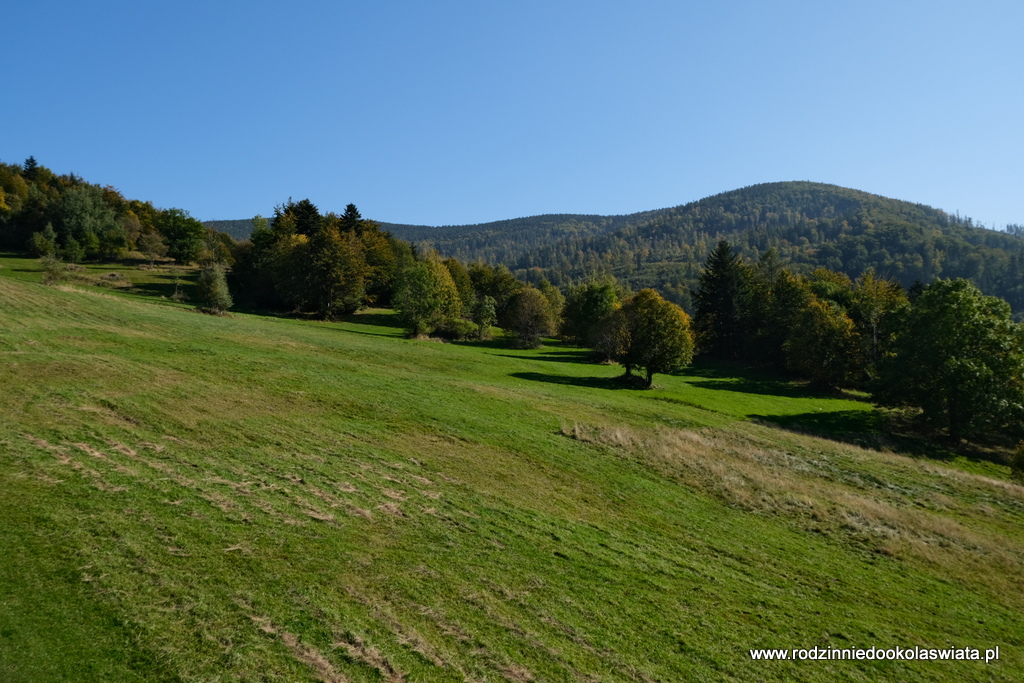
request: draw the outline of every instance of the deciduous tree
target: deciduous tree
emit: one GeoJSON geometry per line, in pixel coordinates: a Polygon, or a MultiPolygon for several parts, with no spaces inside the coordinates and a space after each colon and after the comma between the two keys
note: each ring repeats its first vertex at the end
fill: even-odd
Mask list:
{"type": "Polygon", "coordinates": [[[183,209],[172,208],[161,211],[157,219],[157,227],[167,244],[168,250],[167,254],[180,263],[187,264],[196,260],[202,248],[206,233],[205,226],[183,209]]]}
{"type": "Polygon", "coordinates": [[[1024,423],[1024,326],[1012,322],[1009,304],[1000,299],[984,295],[966,279],[935,280],[923,289],[912,305],[903,310],[891,353],[880,361],[874,397],[881,405],[917,407],[928,422],[944,426],[950,437],[957,440],[996,432],[1020,434],[1024,423]]]}
{"type": "Polygon", "coordinates": [[[820,385],[831,388],[840,388],[851,384],[860,365],[859,340],[853,322],[841,307],[834,302],[812,296],[796,317],[788,338],[784,345],[788,368],[820,385]]]}
{"type": "Polygon", "coordinates": [[[536,348],[540,346],[542,337],[554,333],[555,323],[549,299],[539,290],[531,286],[527,286],[512,296],[509,301],[506,316],[505,328],[516,334],[518,347],[527,348],[536,348]]]}
{"type": "Polygon", "coordinates": [[[644,384],[649,388],[656,373],[671,373],[680,371],[692,361],[695,343],[689,316],[679,307],[665,300],[653,289],[644,289],[633,296],[608,318],[605,335],[614,358],[625,367],[627,377],[631,375],[634,368],[642,368],[645,372],[644,384]]]}
{"type": "Polygon", "coordinates": [[[437,258],[430,258],[425,261],[417,261],[408,266],[402,273],[395,299],[400,315],[410,334],[415,336],[428,334],[444,322],[459,315],[462,307],[456,286],[447,268],[437,258]]]}
{"type": "Polygon", "coordinates": [[[596,348],[600,323],[617,308],[619,297],[618,288],[612,278],[601,281],[592,281],[570,288],[563,310],[563,318],[560,332],[564,340],[575,345],[596,348]]]}

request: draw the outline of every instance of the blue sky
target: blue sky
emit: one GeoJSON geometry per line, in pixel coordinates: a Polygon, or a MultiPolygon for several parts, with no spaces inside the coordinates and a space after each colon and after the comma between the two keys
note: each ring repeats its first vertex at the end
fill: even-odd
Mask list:
{"type": "Polygon", "coordinates": [[[1024,53],[1020,45],[1024,6],[1020,1],[694,2],[445,1],[275,2],[57,2],[7,4],[1,31],[6,56],[0,110],[0,160],[18,164],[30,155],[58,173],[72,172],[163,208],[180,206],[202,220],[269,215],[277,203],[308,197],[324,210],[340,211],[351,201],[369,218],[399,223],[460,224],[547,213],[618,214],[671,206],[759,182],[813,179],[961,212],[990,227],[1024,222],[1024,53]]]}

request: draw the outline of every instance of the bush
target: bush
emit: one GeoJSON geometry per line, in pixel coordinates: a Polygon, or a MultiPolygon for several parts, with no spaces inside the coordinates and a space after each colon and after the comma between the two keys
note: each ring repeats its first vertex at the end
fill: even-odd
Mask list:
{"type": "Polygon", "coordinates": [[[219,315],[232,306],[233,302],[228,287],[223,267],[217,263],[201,269],[197,282],[197,291],[200,303],[200,310],[219,315]]]}
{"type": "Polygon", "coordinates": [[[434,331],[434,335],[446,339],[454,341],[461,341],[478,337],[478,326],[470,321],[462,319],[450,319],[439,324],[434,331]]]}
{"type": "Polygon", "coordinates": [[[43,271],[43,277],[42,282],[46,285],[55,285],[67,278],[67,265],[52,253],[44,256],[40,260],[43,271]]]}

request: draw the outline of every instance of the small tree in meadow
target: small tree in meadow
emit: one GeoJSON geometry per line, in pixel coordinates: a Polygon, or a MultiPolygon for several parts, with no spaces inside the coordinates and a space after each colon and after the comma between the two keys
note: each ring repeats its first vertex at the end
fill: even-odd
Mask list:
{"type": "Polygon", "coordinates": [[[223,267],[215,263],[205,267],[200,271],[197,282],[197,291],[200,304],[200,310],[218,315],[223,314],[233,303],[228,287],[223,267]]]}
{"type": "Polygon", "coordinates": [[[67,269],[65,263],[58,258],[54,253],[47,253],[40,260],[43,271],[42,283],[46,285],[56,285],[63,281],[67,276],[67,269]]]}
{"type": "Polygon", "coordinates": [[[634,369],[641,368],[645,371],[644,387],[651,388],[654,374],[678,372],[691,362],[694,352],[694,337],[689,316],[679,307],[665,300],[654,289],[645,289],[633,296],[606,319],[604,335],[606,349],[626,370],[625,377],[630,378],[634,369]]]}

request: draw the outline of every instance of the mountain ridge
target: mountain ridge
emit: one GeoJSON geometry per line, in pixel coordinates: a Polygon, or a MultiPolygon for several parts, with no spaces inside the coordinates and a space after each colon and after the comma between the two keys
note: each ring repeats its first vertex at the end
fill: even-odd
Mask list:
{"type": "Polygon", "coordinates": [[[1024,310],[1024,240],[1021,235],[974,226],[972,220],[929,206],[831,184],[806,181],[786,181],[751,185],[672,207],[612,216],[589,214],[546,214],[484,223],[435,227],[381,222],[381,228],[402,239],[414,242],[465,262],[478,260],[507,266],[519,276],[536,281],[544,276],[559,286],[601,275],[613,275],[633,288],[652,287],[687,308],[705,256],[718,241],[725,238],[749,261],[773,246],[792,269],[804,273],[821,266],[856,277],[869,268],[908,287],[916,281],[928,282],[938,277],[962,277],[973,280],[984,292],[1007,299],[1019,315],[1024,310]]]}

